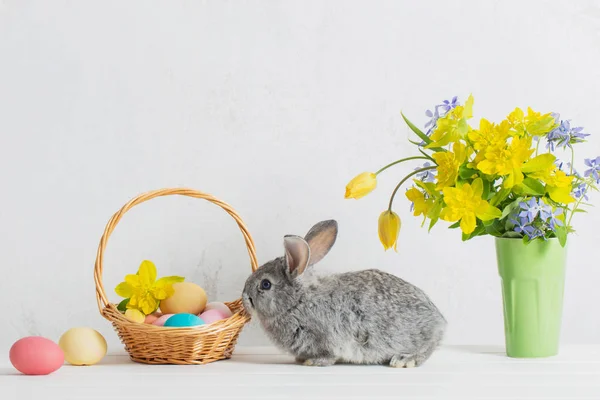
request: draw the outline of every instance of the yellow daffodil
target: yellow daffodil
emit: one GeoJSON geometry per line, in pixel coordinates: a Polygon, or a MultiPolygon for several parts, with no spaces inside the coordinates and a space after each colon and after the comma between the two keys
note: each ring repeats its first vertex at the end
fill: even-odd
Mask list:
{"type": "Polygon", "coordinates": [[[141,264],[138,270],[137,274],[126,275],[125,281],[120,283],[114,290],[120,297],[129,298],[126,309],[135,309],[140,311],[145,315],[150,314],[158,309],[160,301],[171,296],[174,291],[172,287],[173,283],[185,281],[183,277],[175,276],[164,277],[156,280],[157,274],[155,265],[150,261],[145,260],[141,264]]]}
{"type": "Polygon", "coordinates": [[[467,120],[473,117],[473,106],[474,100],[471,94],[463,106],[458,106],[448,112],[445,116],[438,119],[436,123],[436,128],[431,136],[432,143],[426,146],[426,148],[444,147],[450,143],[456,142],[466,136],[469,130],[467,120]]]}
{"type": "Polygon", "coordinates": [[[481,178],[477,178],[470,184],[465,184],[458,188],[447,187],[443,189],[444,195],[444,200],[447,206],[442,211],[440,215],[441,219],[452,222],[460,221],[460,227],[463,233],[470,234],[475,230],[477,217],[482,221],[486,221],[501,217],[502,213],[498,208],[492,206],[486,201],[482,199],[483,189],[483,182],[481,178]]]}
{"type": "Polygon", "coordinates": [[[420,190],[414,187],[405,192],[406,197],[413,203],[413,215],[417,216],[421,215],[426,216],[434,204],[434,200],[430,198],[426,198],[424,193],[420,190]]]}
{"type": "Polygon", "coordinates": [[[509,130],[510,128],[508,121],[504,121],[500,124],[495,124],[483,118],[480,121],[480,125],[478,130],[473,130],[469,132],[468,137],[472,144],[476,152],[476,155],[473,164],[475,166],[485,158],[485,152],[490,148],[506,146],[507,141],[510,136],[509,130]]]}
{"type": "Polygon", "coordinates": [[[460,165],[464,163],[467,157],[467,150],[465,145],[457,141],[453,146],[453,152],[437,152],[432,155],[437,165],[438,165],[436,178],[437,182],[436,189],[440,190],[448,186],[453,186],[456,182],[460,165]]]}
{"type": "Polygon", "coordinates": [[[551,113],[542,114],[534,111],[528,106],[527,115],[518,107],[507,116],[507,120],[509,123],[514,134],[521,136],[525,134],[536,136],[544,135],[554,129],[557,125],[555,119],[551,113]]]}
{"type": "Polygon", "coordinates": [[[532,137],[527,137],[521,138],[517,137],[513,137],[510,144],[507,146],[502,145],[492,146],[485,151],[485,159],[477,164],[477,169],[488,175],[493,175],[506,176],[503,186],[508,189],[523,182],[524,176],[521,170],[523,165],[530,157],[534,151],[531,147],[532,137]]]}
{"type": "Polygon", "coordinates": [[[345,198],[347,199],[352,198],[357,199],[361,198],[365,196],[375,189],[377,185],[377,181],[376,174],[369,172],[363,172],[355,177],[348,183],[346,187],[345,198]]]}
{"type": "Polygon", "coordinates": [[[378,223],[378,230],[379,238],[384,247],[386,251],[392,247],[397,251],[397,241],[401,225],[401,222],[399,216],[391,210],[386,210],[380,215],[378,223]]]}

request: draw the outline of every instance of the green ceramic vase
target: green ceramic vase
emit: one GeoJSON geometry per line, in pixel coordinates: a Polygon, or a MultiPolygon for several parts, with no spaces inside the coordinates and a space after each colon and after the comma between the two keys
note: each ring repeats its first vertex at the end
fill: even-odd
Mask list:
{"type": "Polygon", "coordinates": [[[508,357],[527,358],[555,356],[558,352],[561,326],[566,256],[566,248],[561,247],[557,239],[551,239],[546,241],[534,240],[526,246],[521,239],[497,238],[495,240],[499,272],[502,282],[506,350],[508,357]]]}

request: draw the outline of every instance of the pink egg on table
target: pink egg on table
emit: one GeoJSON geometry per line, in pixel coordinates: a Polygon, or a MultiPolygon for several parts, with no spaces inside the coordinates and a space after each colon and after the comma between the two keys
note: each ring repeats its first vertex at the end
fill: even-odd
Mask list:
{"type": "Polygon", "coordinates": [[[218,310],[227,318],[233,315],[232,311],[223,303],[219,302],[212,302],[207,304],[204,310],[204,312],[215,309],[216,310],[218,310]]]}
{"type": "Polygon", "coordinates": [[[59,369],[64,364],[64,354],[60,347],[52,341],[43,337],[37,336],[32,336],[23,338],[14,343],[10,350],[9,355],[10,361],[17,370],[26,375],[47,375],[59,369]]]}
{"type": "Polygon", "coordinates": [[[165,322],[172,316],[175,314],[165,314],[163,315],[162,315],[152,323],[153,325],[158,326],[164,326],[165,322]]]}
{"type": "Polygon", "coordinates": [[[214,322],[228,318],[227,316],[223,314],[220,310],[214,309],[210,309],[212,310],[204,311],[203,313],[199,314],[199,316],[206,324],[210,324],[214,322]]]}

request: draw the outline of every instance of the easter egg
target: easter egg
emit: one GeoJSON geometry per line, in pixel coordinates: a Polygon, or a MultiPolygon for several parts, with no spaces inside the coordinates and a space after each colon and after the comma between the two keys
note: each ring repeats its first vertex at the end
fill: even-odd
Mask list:
{"type": "Polygon", "coordinates": [[[207,296],[204,290],[199,286],[190,282],[179,282],[172,285],[174,292],[172,296],[160,301],[160,307],[161,311],[166,314],[176,314],[180,313],[199,314],[204,310],[207,302],[207,296]]]}
{"type": "Polygon", "coordinates": [[[136,309],[127,309],[125,312],[125,317],[129,320],[133,322],[142,323],[146,322],[145,321],[146,316],[140,311],[136,309]]]}
{"type": "Polygon", "coordinates": [[[37,336],[32,336],[23,338],[14,343],[9,352],[9,357],[12,364],[17,370],[26,375],[47,375],[59,369],[64,364],[64,354],[60,347],[52,341],[43,337],[37,336]]]}
{"type": "Polygon", "coordinates": [[[204,311],[213,310],[217,310],[221,312],[226,318],[231,317],[233,314],[231,310],[223,303],[219,302],[212,302],[207,304],[204,310],[204,311]]]}
{"type": "Polygon", "coordinates": [[[156,326],[164,326],[165,322],[171,317],[175,314],[165,314],[161,316],[156,320],[152,323],[152,324],[156,326]]]}
{"type": "Polygon", "coordinates": [[[213,310],[206,310],[198,316],[207,324],[210,324],[217,321],[222,320],[227,318],[221,311],[216,309],[211,309],[213,310]]]}
{"type": "Polygon", "coordinates": [[[146,316],[145,317],[144,323],[149,324],[151,324],[157,320],[160,317],[154,314],[151,314],[146,316]]]}
{"type": "Polygon", "coordinates": [[[70,329],[62,335],[59,341],[59,347],[63,350],[66,360],[73,365],[92,365],[97,363],[105,356],[107,349],[107,344],[105,338],[98,332],[93,329],[85,327],[79,327],[70,329]]]}
{"type": "Polygon", "coordinates": [[[205,323],[201,318],[196,315],[187,313],[181,313],[171,316],[164,324],[165,327],[191,327],[195,326],[204,325],[205,323]]]}

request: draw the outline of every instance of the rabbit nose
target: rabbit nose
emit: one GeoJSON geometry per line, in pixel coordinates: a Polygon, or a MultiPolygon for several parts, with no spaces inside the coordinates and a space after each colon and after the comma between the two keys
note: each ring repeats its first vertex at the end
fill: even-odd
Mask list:
{"type": "Polygon", "coordinates": [[[248,297],[248,300],[251,306],[254,307],[253,301],[251,297],[248,297]]]}

